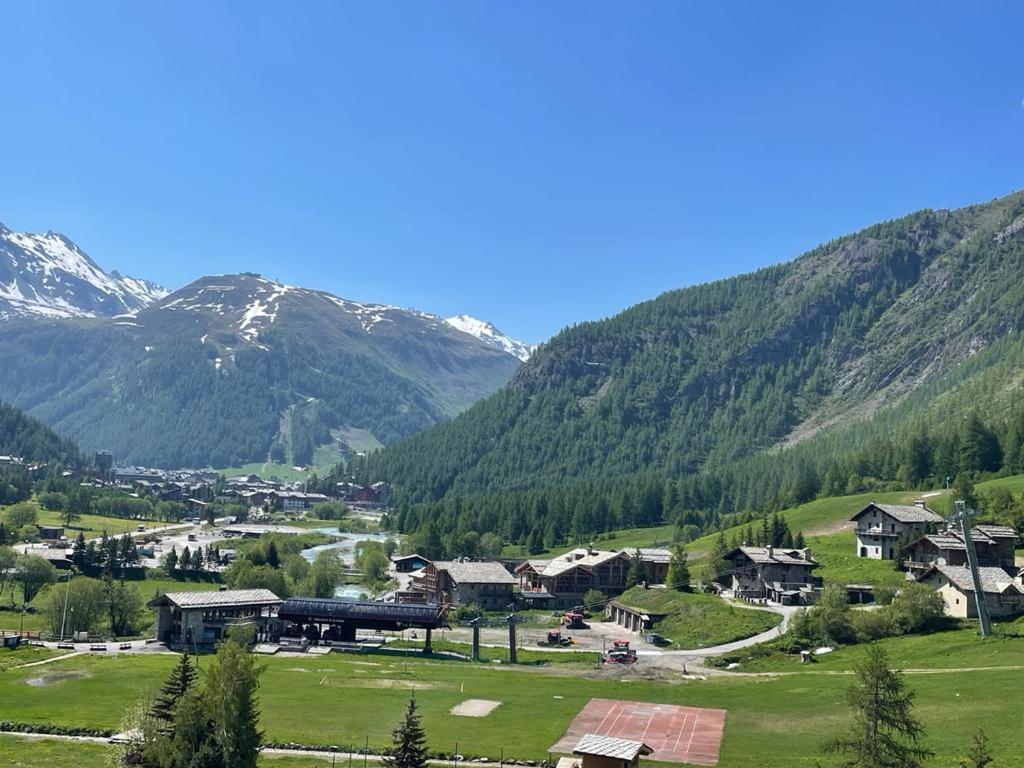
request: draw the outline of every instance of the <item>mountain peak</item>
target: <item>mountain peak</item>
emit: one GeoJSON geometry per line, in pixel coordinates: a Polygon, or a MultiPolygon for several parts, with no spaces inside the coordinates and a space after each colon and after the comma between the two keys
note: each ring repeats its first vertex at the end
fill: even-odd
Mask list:
{"type": "Polygon", "coordinates": [[[0,318],[30,316],[63,317],[84,317],[107,316],[136,311],[168,293],[161,287],[148,281],[122,276],[116,272],[107,273],[65,235],[49,230],[45,234],[19,233],[0,224],[0,318]]]}
{"type": "Polygon", "coordinates": [[[460,314],[444,319],[447,324],[460,331],[468,334],[496,348],[513,355],[522,361],[526,361],[535,349],[535,345],[531,345],[511,338],[496,328],[492,323],[464,314],[460,314]]]}

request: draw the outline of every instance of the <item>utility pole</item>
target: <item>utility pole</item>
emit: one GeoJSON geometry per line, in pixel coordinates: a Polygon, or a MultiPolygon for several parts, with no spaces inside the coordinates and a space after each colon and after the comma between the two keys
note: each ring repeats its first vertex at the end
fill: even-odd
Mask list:
{"type": "Polygon", "coordinates": [[[971,533],[971,521],[976,511],[967,508],[964,500],[956,500],[955,505],[956,510],[950,518],[959,522],[965,546],[968,564],[971,573],[974,589],[976,605],[980,626],[980,633],[982,637],[989,637],[992,631],[990,618],[977,559],[976,551],[971,533]]]}
{"type": "Polygon", "coordinates": [[[509,634],[509,664],[517,664],[516,630],[516,620],[514,614],[510,614],[507,618],[509,634]]]}
{"type": "Polygon", "coordinates": [[[73,576],[73,571],[69,571],[68,574],[64,605],[62,615],[61,629],[60,636],[60,641],[63,642],[64,640],[65,626],[68,607],[68,602],[70,587],[70,583],[73,576]]]}

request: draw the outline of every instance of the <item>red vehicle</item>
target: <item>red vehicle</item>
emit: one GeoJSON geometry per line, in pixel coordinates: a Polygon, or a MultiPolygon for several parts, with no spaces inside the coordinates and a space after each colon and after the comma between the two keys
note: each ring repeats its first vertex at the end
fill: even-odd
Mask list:
{"type": "Polygon", "coordinates": [[[584,621],[584,617],[583,613],[576,611],[569,611],[563,614],[562,620],[567,629],[585,629],[587,626],[584,621]]]}
{"type": "Polygon", "coordinates": [[[630,647],[630,642],[627,640],[614,640],[612,649],[606,653],[604,660],[607,663],[613,663],[628,664],[635,663],[637,659],[636,651],[630,647]]]}

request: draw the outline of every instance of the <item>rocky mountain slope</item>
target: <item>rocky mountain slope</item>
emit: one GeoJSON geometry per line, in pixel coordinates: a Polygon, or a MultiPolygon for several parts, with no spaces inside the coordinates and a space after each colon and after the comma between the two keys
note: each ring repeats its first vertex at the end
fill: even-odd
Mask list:
{"type": "Polygon", "coordinates": [[[318,291],[284,285],[253,274],[205,277],[136,311],[107,316],[15,317],[0,323],[0,395],[89,449],[108,448],[122,461],[167,466],[226,466],[268,459],[306,464],[318,449],[337,455],[398,440],[458,413],[507,382],[519,363],[517,358],[450,326],[440,317],[395,307],[355,302],[318,291]]]}
{"type": "Polygon", "coordinates": [[[958,210],[923,211],[829,242],[788,263],[733,278],[670,292],[604,321],[578,324],[543,345],[503,389],[456,419],[373,456],[368,472],[397,483],[410,501],[436,499],[453,490],[461,494],[552,485],[573,478],[607,478],[641,472],[677,477],[730,466],[738,460],[841,431],[891,412],[903,420],[886,422],[888,428],[915,420],[973,385],[979,394],[970,407],[998,411],[1021,385],[1019,361],[1024,316],[1024,194],[958,210]]]}
{"type": "Polygon", "coordinates": [[[165,296],[167,291],[154,283],[130,277],[123,277],[116,272],[107,273],[67,238],[57,233],[33,234],[15,232],[0,224],[0,320],[13,317],[39,316],[50,317],[80,317],[111,316],[140,309],[165,296]]]}

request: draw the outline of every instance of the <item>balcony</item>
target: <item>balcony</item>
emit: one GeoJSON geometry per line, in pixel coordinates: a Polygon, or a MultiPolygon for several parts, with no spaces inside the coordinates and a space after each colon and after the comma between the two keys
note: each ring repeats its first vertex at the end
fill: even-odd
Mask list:
{"type": "Polygon", "coordinates": [[[874,527],[870,528],[860,528],[856,529],[856,533],[858,536],[879,537],[886,537],[897,538],[900,534],[896,531],[887,531],[880,527],[874,527]]]}

